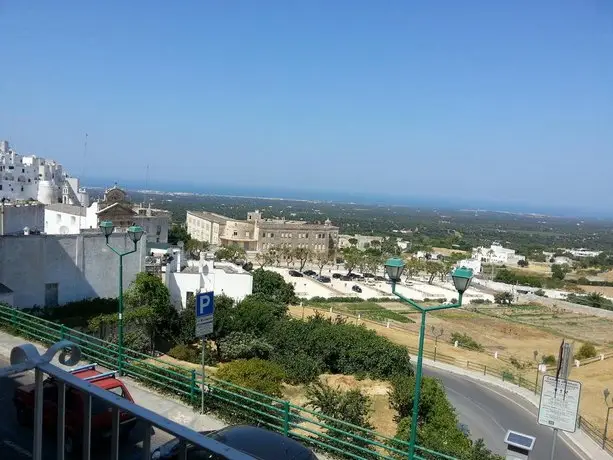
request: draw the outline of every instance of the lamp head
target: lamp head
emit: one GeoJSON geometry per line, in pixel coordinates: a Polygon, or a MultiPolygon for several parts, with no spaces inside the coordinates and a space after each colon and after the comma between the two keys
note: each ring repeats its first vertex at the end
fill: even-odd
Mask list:
{"type": "Polygon", "coordinates": [[[460,267],[455,270],[452,274],[454,285],[459,294],[463,294],[469,287],[473,277],[473,270],[465,267],[460,267]]]}
{"type": "Polygon", "coordinates": [[[405,267],[405,264],[403,260],[399,258],[389,258],[385,263],[386,272],[388,276],[392,282],[396,282],[400,281],[403,272],[405,267]]]}
{"type": "Polygon", "coordinates": [[[107,239],[112,234],[114,230],[114,226],[112,222],[110,221],[102,221],[99,225],[99,227],[103,234],[107,239]]]}
{"type": "Polygon", "coordinates": [[[133,225],[128,228],[127,232],[131,240],[136,244],[141,238],[144,232],[141,226],[133,225]]]}

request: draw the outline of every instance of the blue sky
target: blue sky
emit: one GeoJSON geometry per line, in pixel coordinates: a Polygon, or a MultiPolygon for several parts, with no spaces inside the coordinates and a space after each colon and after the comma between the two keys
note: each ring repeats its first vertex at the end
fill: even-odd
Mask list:
{"type": "Polygon", "coordinates": [[[402,1],[181,1],[0,1],[0,138],[7,138],[19,150],[57,159],[73,174],[93,178],[144,181],[148,163],[150,183],[184,183],[208,188],[217,184],[356,192],[458,199],[606,210],[613,192],[613,4],[610,0],[402,1]],[[89,139],[87,157],[82,153],[85,132],[89,139]]]}

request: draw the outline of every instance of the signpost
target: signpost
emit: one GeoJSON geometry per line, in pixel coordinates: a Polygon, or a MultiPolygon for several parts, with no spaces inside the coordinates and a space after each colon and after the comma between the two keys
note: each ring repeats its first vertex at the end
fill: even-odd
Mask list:
{"type": "Polygon", "coordinates": [[[571,367],[573,346],[563,340],[561,344],[556,374],[555,376],[544,375],[543,380],[537,421],[539,424],[553,428],[553,438],[551,460],[555,460],[555,453],[558,430],[570,432],[576,432],[581,387],[581,383],[568,380],[571,367]]]}
{"type": "Polygon", "coordinates": [[[202,349],[201,353],[202,369],[201,405],[201,412],[204,413],[205,374],[205,354],[206,336],[213,333],[214,299],[214,294],[211,290],[210,292],[198,293],[196,297],[195,311],[196,315],[195,336],[202,339],[202,349]]]}

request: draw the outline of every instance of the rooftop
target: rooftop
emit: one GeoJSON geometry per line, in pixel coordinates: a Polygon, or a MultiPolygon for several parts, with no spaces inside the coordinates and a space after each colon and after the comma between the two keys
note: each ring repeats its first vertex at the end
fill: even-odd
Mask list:
{"type": "Polygon", "coordinates": [[[206,211],[187,211],[188,214],[220,224],[224,224],[229,221],[239,221],[234,219],[214,213],[206,211]]]}
{"type": "Polygon", "coordinates": [[[45,206],[47,210],[58,212],[79,216],[86,217],[86,208],[84,207],[73,205],[61,203],[56,203],[45,206]]]}

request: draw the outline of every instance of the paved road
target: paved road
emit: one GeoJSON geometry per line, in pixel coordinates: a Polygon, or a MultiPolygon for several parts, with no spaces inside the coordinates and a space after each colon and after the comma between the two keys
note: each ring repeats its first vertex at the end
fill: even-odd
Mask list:
{"type": "MultiPolygon", "coordinates": [[[[32,457],[32,430],[19,425],[16,420],[15,410],[12,401],[12,397],[16,386],[33,382],[33,374],[29,372],[16,377],[0,379],[0,406],[3,410],[0,426],[0,459],[4,460],[15,459],[27,459],[32,457]]],[[[145,430],[141,422],[132,432],[129,439],[121,440],[120,459],[142,459],[142,438],[145,430]]],[[[44,438],[43,460],[49,460],[55,459],[56,445],[54,436],[49,436],[44,438]]],[[[158,446],[173,437],[166,433],[156,429],[151,442],[152,448],[158,446]]],[[[92,450],[92,460],[109,459],[109,448],[98,447],[92,450]]],[[[3,357],[0,357],[0,368],[9,365],[9,361],[3,357]]]]}
{"type": "MultiPolygon", "coordinates": [[[[552,430],[537,423],[536,418],[537,409],[528,402],[519,402],[520,397],[503,389],[472,380],[466,377],[431,368],[424,368],[424,373],[429,376],[439,378],[444,385],[449,399],[459,413],[460,421],[468,426],[474,439],[483,438],[488,448],[497,453],[504,454],[506,449],[503,439],[508,429],[513,430],[537,437],[531,460],[550,460],[552,441],[552,430]]],[[[572,448],[558,436],[555,460],[588,460],[573,446],[572,448]]]]}

